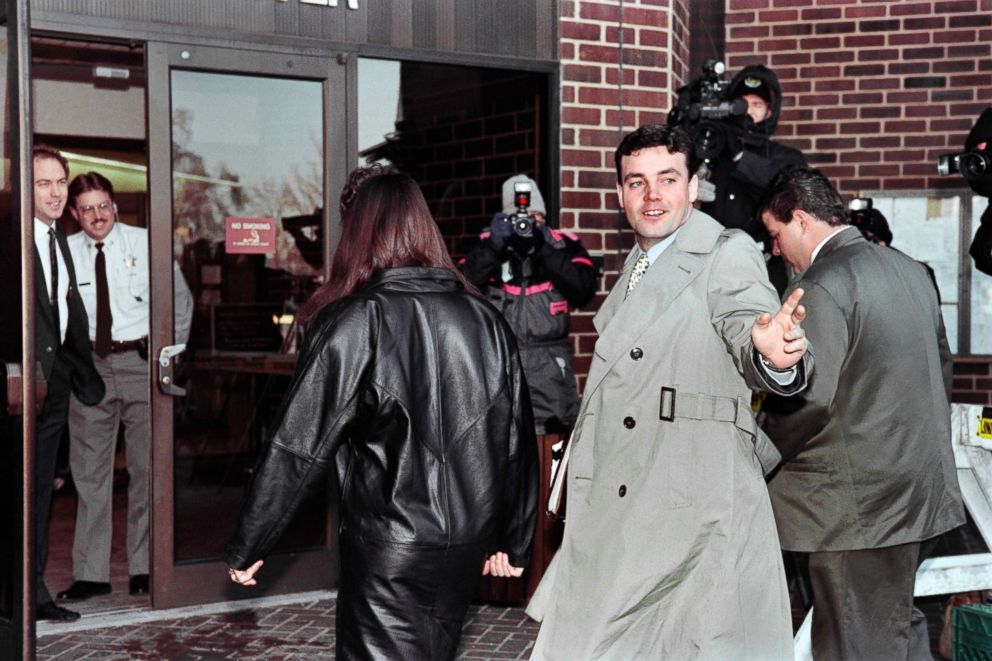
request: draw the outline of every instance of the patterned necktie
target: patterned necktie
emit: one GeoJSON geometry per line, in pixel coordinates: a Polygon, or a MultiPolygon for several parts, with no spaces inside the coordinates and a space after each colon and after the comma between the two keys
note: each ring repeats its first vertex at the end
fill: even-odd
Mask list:
{"type": "Polygon", "coordinates": [[[57,335],[60,339],[59,344],[61,344],[61,331],[60,314],[58,302],[59,274],[58,268],[57,249],[58,251],[55,229],[52,227],[49,228],[49,252],[51,272],[51,285],[50,302],[52,306],[53,312],[55,330],[57,335]]]}
{"type": "Polygon", "coordinates": [[[112,314],[109,299],[109,291],[106,270],[106,260],[102,241],[95,244],[98,252],[95,259],[96,293],[96,337],[94,349],[99,357],[104,358],[111,353],[112,345],[112,314]]]}
{"type": "Polygon", "coordinates": [[[650,261],[646,252],[641,252],[635,263],[630,275],[626,290],[625,298],[629,296],[639,281],[647,271],[650,265],[650,261]]]}

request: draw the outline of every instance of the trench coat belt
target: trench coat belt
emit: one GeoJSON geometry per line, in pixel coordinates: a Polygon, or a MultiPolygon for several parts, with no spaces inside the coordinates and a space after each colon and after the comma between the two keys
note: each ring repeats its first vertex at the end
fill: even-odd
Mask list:
{"type": "Polygon", "coordinates": [[[671,421],[677,418],[729,422],[754,436],[756,428],[756,423],[751,411],[750,404],[741,397],[735,398],[680,391],[670,387],[662,388],[660,416],[662,420],[671,421]]]}

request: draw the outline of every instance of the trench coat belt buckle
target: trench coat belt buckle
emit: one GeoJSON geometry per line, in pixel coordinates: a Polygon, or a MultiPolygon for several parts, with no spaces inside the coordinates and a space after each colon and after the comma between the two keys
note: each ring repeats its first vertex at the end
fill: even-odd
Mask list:
{"type": "Polygon", "coordinates": [[[662,421],[671,422],[677,418],[729,422],[740,428],[753,434],[755,433],[755,423],[749,404],[740,397],[735,398],[680,391],[666,385],[661,390],[660,412],[659,416],[662,421]]]}

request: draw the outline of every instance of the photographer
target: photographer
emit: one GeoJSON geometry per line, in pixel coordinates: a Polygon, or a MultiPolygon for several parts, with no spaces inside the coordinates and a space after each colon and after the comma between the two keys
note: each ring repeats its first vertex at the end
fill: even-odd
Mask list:
{"type": "Polygon", "coordinates": [[[502,211],[494,216],[487,231],[480,234],[480,241],[471,248],[460,266],[466,278],[482,290],[490,302],[501,311],[516,335],[525,376],[530,389],[537,434],[563,432],[574,424],[578,408],[578,396],[572,365],[573,350],[568,337],[570,325],[569,311],[587,304],[596,292],[596,273],[591,259],[575,235],[550,228],[546,222],[546,206],[535,182],[524,175],[517,175],[505,181],[502,188],[502,211]]]}
{"type": "Polygon", "coordinates": [[[741,70],[733,79],[727,89],[727,97],[731,102],[740,99],[747,103],[746,115],[729,117],[723,122],[726,134],[724,152],[710,163],[711,173],[710,180],[716,188],[716,199],[701,208],[726,227],[743,229],[758,240],[765,240],[765,230],[756,215],[757,205],[768,189],[775,176],[786,169],[806,167],[806,161],[800,151],[770,140],[779,120],[782,102],[779,82],[774,72],[763,65],[750,65],[741,70]]]}
{"type": "MultiPolygon", "coordinates": [[[[973,163],[980,166],[972,169],[966,176],[968,183],[976,194],[987,198],[992,197],[992,170],[989,165],[992,160],[992,108],[987,108],[979,117],[966,139],[965,144],[965,151],[976,153],[977,158],[972,158],[973,163]],[[974,177],[980,170],[982,175],[974,177]]],[[[988,275],[992,275],[992,203],[986,209],[981,218],[980,226],[973,239],[969,252],[975,263],[976,269],[988,275]]]]}

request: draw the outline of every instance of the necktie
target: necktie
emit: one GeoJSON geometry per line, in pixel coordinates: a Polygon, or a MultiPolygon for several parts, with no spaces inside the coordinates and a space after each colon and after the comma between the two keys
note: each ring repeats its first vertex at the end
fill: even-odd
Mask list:
{"type": "Polygon", "coordinates": [[[647,253],[641,252],[635,263],[630,275],[630,276],[627,286],[625,297],[629,296],[639,281],[647,271],[650,265],[649,259],[647,253]]]}
{"type": "Polygon", "coordinates": [[[97,253],[95,261],[96,293],[96,332],[95,351],[99,357],[104,358],[110,354],[112,346],[112,314],[109,299],[109,291],[106,270],[106,260],[102,242],[96,243],[97,253]]]}
{"type": "Polygon", "coordinates": [[[59,275],[57,253],[58,248],[57,245],[55,229],[51,226],[49,229],[49,252],[51,272],[51,286],[50,301],[53,312],[55,331],[57,335],[60,339],[59,344],[61,344],[61,331],[60,314],[58,302],[59,275]]]}

